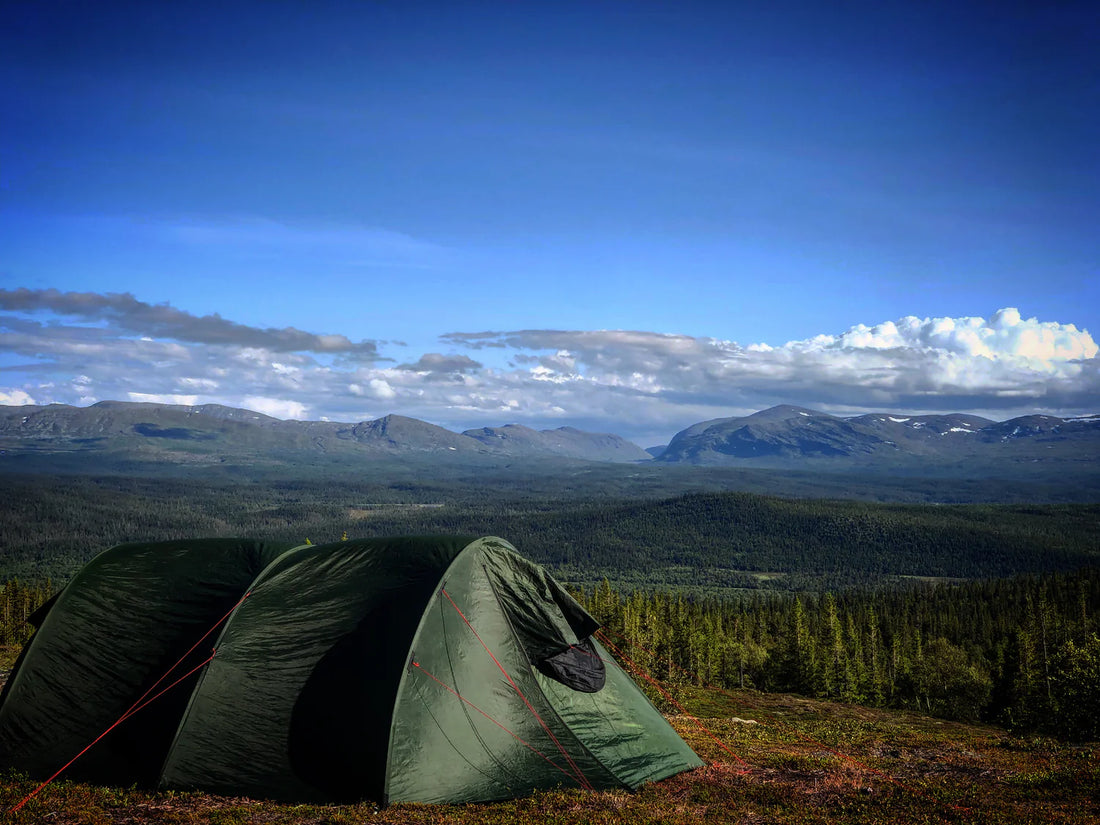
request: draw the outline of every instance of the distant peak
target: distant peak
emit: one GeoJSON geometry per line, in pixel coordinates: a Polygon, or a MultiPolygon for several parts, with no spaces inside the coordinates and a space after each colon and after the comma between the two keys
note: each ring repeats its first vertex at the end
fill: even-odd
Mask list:
{"type": "Polygon", "coordinates": [[[814,417],[832,417],[825,414],[811,409],[790,405],[778,405],[750,415],[749,418],[773,418],[814,417]]]}

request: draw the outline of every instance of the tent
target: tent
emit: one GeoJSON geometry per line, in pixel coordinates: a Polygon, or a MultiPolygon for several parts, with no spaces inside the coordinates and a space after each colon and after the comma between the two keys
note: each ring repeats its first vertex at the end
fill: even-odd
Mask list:
{"type": "Polygon", "coordinates": [[[45,779],[110,727],[108,733],[66,770],[65,777],[103,784],[186,789],[291,801],[464,802],[506,799],[553,787],[631,788],[699,766],[700,760],[592,636],[599,624],[551,577],[499,537],[401,537],[293,547],[238,538],[121,544],[93,558],[35,621],[39,626],[0,697],[0,764],[45,779]]]}

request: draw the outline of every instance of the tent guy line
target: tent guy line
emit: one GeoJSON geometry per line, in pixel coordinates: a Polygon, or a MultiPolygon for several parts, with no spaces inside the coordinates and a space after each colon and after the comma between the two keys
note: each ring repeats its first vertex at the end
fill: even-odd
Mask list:
{"type": "Polygon", "coordinates": [[[593,634],[605,645],[620,656],[633,669],[635,673],[653,684],[661,694],[683,714],[714,740],[718,745],[722,749],[741,765],[737,772],[740,776],[748,774],[751,765],[730,748],[711,730],[699,719],[687,711],[685,707],[673,697],[671,693],[654,677],[642,668],[609,640],[600,630],[593,634]]]}
{"type": "Polygon", "coordinates": [[[127,719],[144,708],[211,662],[217,653],[216,647],[212,649],[209,657],[151,697],[146,698],[166,679],[220,626],[225,623],[236,609],[251,595],[250,591],[245,593],[237,603],[199,638],[190,649],[158,679],[118,719],[58,770],[9,810],[9,814],[18,811],[96,744],[127,719]]]}
{"type": "Polygon", "coordinates": [[[575,773],[577,779],[583,787],[589,790],[594,790],[592,785],[579,767],[549,727],[492,652],[462,611],[447,592],[445,588],[441,588],[440,592],[451,604],[508,682],[543,729],[548,735],[575,773]]]}
{"type": "Polygon", "coordinates": [[[580,784],[578,777],[570,773],[518,735],[463,696],[455,689],[448,685],[426,669],[418,662],[414,660],[409,664],[438,684],[445,690],[476,711],[495,725],[506,732],[559,771],[573,782],[580,784]]]}

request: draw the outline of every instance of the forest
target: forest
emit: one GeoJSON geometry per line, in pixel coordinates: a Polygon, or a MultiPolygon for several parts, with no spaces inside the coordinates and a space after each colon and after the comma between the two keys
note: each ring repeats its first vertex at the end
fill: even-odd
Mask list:
{"type": "Polygon", "coordinates": [[[584,605],[604,626],[604,633],[642,668],[664,682],[781,692],[872,706],[910,709],[950,719],[995,722],[1014,730],[1039,731],[1077,740],[1100,739],[1100,568],[1092,567],[1071,573],[983,580],[956,584],[919,584],[903,589],[850,590],[842,594],[754,593],[720,599],[693,599],[680,594],[618,591],[607,582],[577,594],[584,605]]]}
{"type": "Polygon", "coordinates": [[[309,480],[256,484],[200,484],[178,479],[12,475],[5,478],[8,495],[0,516],[0,645],[14,650],[31,635],[26,617],[93,555],[117,543],[208,536],[247,536],[300,543],[384,535],[441,533],[502,536],[575,590],[607,628],[608,638],[663,680],[728,688],[786,692],[874,706],[911,709],[949,718],[992,721],[1022,730],[1095,737],[1100,708],[1100,504],[893,504],[699,491],[670,497],[556,496],[517,484],[512,490],[450,480],[378,482],[309,480]]]}
{"type": "MultiPolygon", "coordinates": [[[[698,599],[681,593],[617,590],[606,580],[594,588],[576,590],[577,599],[601,622],[609,644],[620,648],[640,668],[666,683],[790,693],[876,707],[905,708],[959,721],[990,721],[1018,731],[1039,731],[1071,739],[1100,739],[1100,567],[1070,573],[985,580],[955,584],[915,584],[902,589],[850,590],[841,594],[746,593],[698,599]]],[[[0,645],[15,649],[29,639],[34,629],[26,620],[52,593],[50,581],[24,583],[12,578],[0,586],[0,645]]]]}
{"type": "Polygon", "coordinates": [[[1100,561],[1100,504],[887,504],[836,499],[784,498],[739,492],[696,492],[668,497],[622,498],[588,492],[567,497],[558,489],[541,492],[518,479],[510,486],[489,486],[476,480],[378,483],[354,479],[340,481],[287,481],[259,484],[201,484],[189,480],[63,476],[5,476],[6,501],[0,509],[0,576],[63,581],[95,554],[117,543],[209,536],[245,536],[298,543],[401,534],[499,535],[567,583],[591,586],[606,578],[621,589],[674,589],[705,596],[743,589],[800,592],[839,591],[919,578],[948,579],[997,578],[1023,573],[1066,572],[1100,561]]]}

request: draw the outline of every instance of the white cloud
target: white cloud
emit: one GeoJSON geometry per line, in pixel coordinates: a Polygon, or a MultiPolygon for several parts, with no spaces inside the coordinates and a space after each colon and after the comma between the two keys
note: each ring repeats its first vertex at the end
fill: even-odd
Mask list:
{"type": "Polygon", "coordinates": [[[0,406],[19,406],[32,405],[38,403],[29,394],[22,390],[9,388],[0,388],[0,406]]]}
{"type": "Polygon", "coordinates": [[[356,383],[349,384],[348,389],[353,395],[361,397],[375,398],[381,400],[389,400],[397,397],[397,393],[387,380],[383,378],[374,377],[367,380],[364,385],[356,383]]]}
{"type": "Polygon", "coordinates": [[[259,396],[247,396],[242,399],[242,406],[248,409],[268,415],[276,418],[301,420],[306,418],[310,408],[303,403],[294,400],[259,396]]]}
{"type": "Polygon", "coordinates": [[[232,220],[206,221],[147,221],[146,225],[160,238],[195,246],[211,246],[239,251],[254,256],[271,256],[299,252],[305,250],[326,260],[357,264],[384,262],[388,264],[421,267],[431,266],[446,253],[444,248],[404,233],[383,228],[342,224],[316,224],[288,223],[257,217],[232,220]]]}
{"type": "Polygon", "coordinates": [[[212,392],[218,389],[219,385],[218,381],[212,378],[198,377],[184,377],[179,379],[177,383],[181,386],[190,389],[208,392],[212,392]]]}
{"type": "Polygon", "coordinates": [[[128,400],[135,402],[193,406],[199,403],[197,395],[171,394],[161,394],[134,392],[127,392],[128,400]]]}
{"type": "Polygon", "coordinates": [[[1018,362],[1033,368],[1051,370],[1060,362],[1095,358],[1099,349],[1088,332],[1077,329],[1074,325],[1039,321],[1034,318],[1024,320],[1016,308],[1006,308],[995,312],[988,321],[979,317],[952,318],[946,317],[920,319],[912,316],[870,327],[860,324],[837,336],[821,336],[805,341],[788,343],[786,347],[806,350],[853,349],[903,349],[928,350],[965,356],[1018,362]]]}
{"type": "Polygon", "coordinates": [[[388,381],[380,378],[372,378],[369,382],[370,394],[379,399],[392,399],[397,397],[397,393],[389,383],[388,381]]]}
{"type": "Polygon", "coordinates": [[[566,408],[609,417],[622,414],[620,402],[629,398],[627,417],[650,416],[654,422],[678,415],[684,424],[691,423],[691,414],[707,417],[736,414],[782,402],[852,411],[884,409],[928,410],[1011,409],[1017,413],[1039,408],[1088,410],[1100,405],[1097,346],[1089,333],[1070,324],[1024,319],[1016,309],[1000,309],[989,318],[919,318],[911,316],[870,326],[860,324],[838,334],[824,334],[775,346],[760,342],[744,346],[732,341],[632,331],[575,331],[540,330],[448,335],[444,339],[476,349],[503,346],[517,350],[513,380],[521,378],[521,366],[546,400],[555,399],[566,408]]]}
{"type": "Polygon", "coordinates": [[[673,432],[703,419],[747,413],[782,402],[842,412],[1004,411],[1004,418],[1027,412],[1086,413],[1100,410],[1100,357],[1091,334],[1072,325],[1026,318],[1014,309],[1002,309],[988,318],[900,318],[775,345],[640,331],[600,330],[527,330],[443,335],[450,353],[420,352],[402,364],[285,349],[277,335],[269,348],[247,335],[237,342],[134,337],[107,318],[99,327],[40,323],[13,311],[0,315],[0,347],[22,359],[16,390],[4,390],[9,398],[84,404],[99,399],[126,399],[188,404],[213,402],[250,408],[281,418],[327,417],[336,420],[356,420],[397,412],[459,429],[508,423],[554,426],[565,424],[626,435],[673,432]],[[511,364],[489,367],[464,353],[503,349],[511,364]]]}

